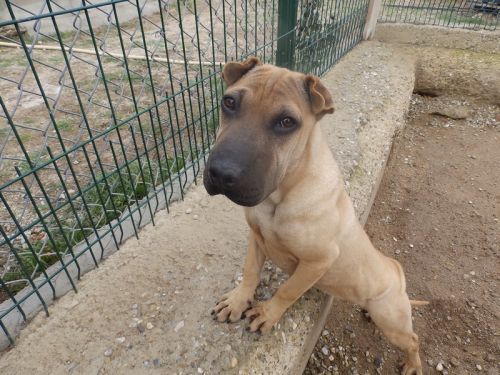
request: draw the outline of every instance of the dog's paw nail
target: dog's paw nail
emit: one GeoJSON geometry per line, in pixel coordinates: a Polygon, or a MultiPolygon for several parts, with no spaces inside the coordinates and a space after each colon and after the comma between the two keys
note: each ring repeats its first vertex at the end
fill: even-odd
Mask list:
{"type": "Polygon", "coordinates": [[[243,312],[240,317],[240,320],[243,320],[245,317],[245,312],[243,312]]]}
{"type": "Polygon", "coordinates": [[[210,314],[213,315],[215,314],[215,310],[211,310],[210,314]]]}
{"type": "Polygon", "coordinates": [[[248,326],[245,328],[248,333],[250,331],[250,327],[248,326]]]}

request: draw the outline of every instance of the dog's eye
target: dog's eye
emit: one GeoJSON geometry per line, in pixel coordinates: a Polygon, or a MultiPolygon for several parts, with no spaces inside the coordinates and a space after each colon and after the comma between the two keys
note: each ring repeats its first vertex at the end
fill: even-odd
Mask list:
{"type": "Polygon", "coordinates": [[[295,122],[292,118],[288,117],[286,117],[282,119],[277,124],[280,129],[285,130],[293,128],[295,126],[295,122]]]}
{"type": "Polygon", "coordinates": [[[235,100],[231,97],[224,97],[223,99],[223,103],[224,107],[225,107],[230,110],[234,110],[235,108],[235,100]]]}

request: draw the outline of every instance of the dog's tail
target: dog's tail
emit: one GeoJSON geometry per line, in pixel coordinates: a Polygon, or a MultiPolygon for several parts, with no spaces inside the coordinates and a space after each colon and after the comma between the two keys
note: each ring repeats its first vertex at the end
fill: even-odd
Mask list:
{"type": "Polygon", "coordinates": [[[417,307],[420,306],[425,306],[430,304],[430,302],[429,301],[419,300],[410,300],[410,305],[413,306],[417,307]]]}

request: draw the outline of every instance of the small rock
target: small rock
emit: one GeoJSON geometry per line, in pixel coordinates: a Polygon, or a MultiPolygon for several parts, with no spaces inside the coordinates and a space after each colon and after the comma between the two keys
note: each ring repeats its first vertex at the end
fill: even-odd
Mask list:
{"type": "Polygon", "coordinates": [[[329,335],[329,331],[327,330],[323,330],[322,332],[322,336],[326,336],[329,335]]]}
{"type": "Polygon", "coordinates": [[[200,219],[199,218],[199,216],[195,214],[194,216],[193,214],[193,219],[196,220],[200,219]]]}
{"type": "Polygon", "coordinates": [[[202,368],[198,368],[197,371],[199,374],[203,374],[203,369],[202,368]]]}
{"type": "Polygon", "coordinates": [[[119,337],[115,339],[117,340],[116,341],[119,343],[124,343],[125,341],[125,337],[119,337]]]}
{"type": "Polygon", "coordinates": [[[140,333],[144,333],[145,329],[145,325],[141,322],[139,323],[138,323],[136,327],[137,329],[140,333]]]}
{"type": "Polygon", "coordinates": [[[150,366],[150,362],[149,360],[145,360],[144,362],[143,360],[143,367],[145,368],[149,368],[150,366]]]}
{"type": "Polygon", "coordinates": [[[104,356],[107,357],[111,357],[113,353],[113,350],[110,348],[106,349],[104,352],[104,356]]]}
{"type": "Polygon", "coordinates": [[[235,368],[238,364],[238,361],[236,357],[233,357],[231,360],[231,368],[235,368]]]}
{"type": "Polygon", "coordinates": [[[148,322],[146,326],[147,329],[150,330],[154,328],[154,325],[150,322],[148,322]]]}
{"type": "Polygon", "coordinates": [[[374,359],[374,364],[376,368],[380,368],[382,366],[383,362],[383,358],[380,356],[375,356],[374,359]]]}
{"type": "Polygon", "coordinates": [[[478,371],[481,371],[482,370],[482,366],[478,364],[476,364],[476,367],[478,371]]]}
{"type": "Polygon", "coordinates": [[[191,208],[187,208],[185,212],[187,214],[191,214],[192,213],[192,209],[191,208]]]}
{"type": "Polygon", "coordinates": [[[179,322],[178,322],[174,328],[174,331],[177,332],[184,327],[184,322],[183,320],[179,322]]]}
{"type": "Polygon", "coordinates": [[[453,366],[458,367],[460,364],[460,362],[455,358],[451,358],[450,362],[453,366]]]}
{"type": "Polygon", "coordinates": [[[395,249],[395,254],[400,254],[401,251],[398,249],[396,251],[395,249]]]}
{"type": "Polygon", "coordinates": [[[488,353],[486,357],[486,360],[489,362],[495,362],[496,360],[496,359],[495,355],[494,355],[490,353],[488,353]]]}
{"type": "Polygon", "coordinates": [[[293,322],[292,324],[292,328],[294,331],[297,327],[297,323],[293,322]]]}
{"type": "Polygon", "coordinates": [[[154,359],[153,360],[153,365],[155,368],[159,368],[161,365],[160,359],[156,358],[154,359]]]}
{"type": "Polygon", "coordinates": [[[436,367],[436,369],[438,372],[442,372],[444,369],[444,367],[442,363],[440,362],[439,362],[436,367]]]}
{"type": "Polygon", "coordinates": [[[325,346],[323,346],[321,350],[322,352],[325,356],[329,355],[329,349],[325,346]]]}

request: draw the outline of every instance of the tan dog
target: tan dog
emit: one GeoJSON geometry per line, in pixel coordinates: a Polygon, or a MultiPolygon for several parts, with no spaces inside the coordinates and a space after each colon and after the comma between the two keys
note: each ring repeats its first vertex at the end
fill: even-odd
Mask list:
{"type": "Polygon", "coordinates": [[[350,199],[346,193],[341,175],[317,122],[324,115],[334,111],[331,95],[316,77],[269,65],[261,65],[257,58],[251,58],[243,62],[230,62],[224,68],[223,77],[228,87],[222,99],[221,120],[216,142],[208,160],[203,182],[210,195],[223,194],[238,204],[245,206],[246,219],[251,229],[242,282],[233,290],[225,295],[212,312],[217,320],[233,322],[245,316],[252,319],[248,330],[267,333],[293,303],[309,289],[314,286],[330,294],[353,302],[368,310],[372,319],[392,343],[405,351],[408,356],[402,374],[422,374],[418,338],[412,329],[411,308],[405,289],[405,278],[400,264],[376,250],[357,219],[350,199]],[[251,306],[260,278],[260,271],[267,257],[291,276],[278,290],[271,299],[251,306]]]}

